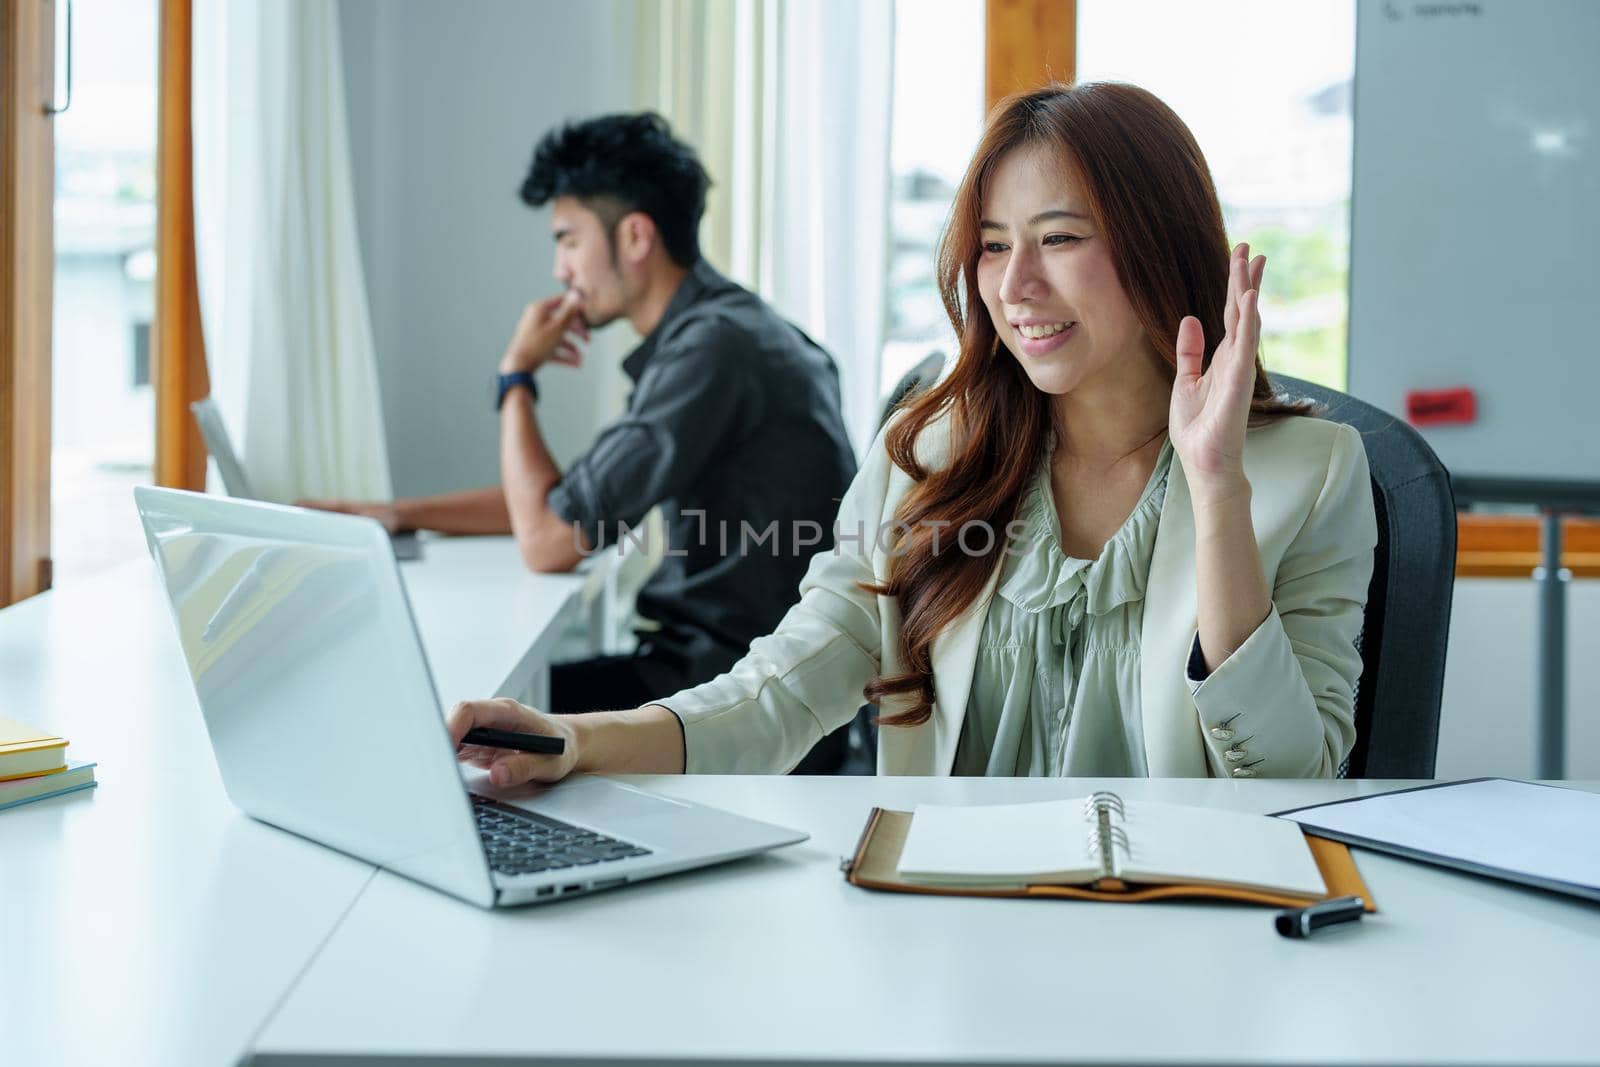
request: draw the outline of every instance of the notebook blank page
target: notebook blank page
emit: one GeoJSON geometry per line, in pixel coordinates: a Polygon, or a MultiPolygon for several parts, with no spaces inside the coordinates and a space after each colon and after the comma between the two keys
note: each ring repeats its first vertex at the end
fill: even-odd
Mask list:
{"type": "Polygon", "coordinates": [[[1083,798],[1070,800],[1010,805],[959,806],[918,804],[898,865],[899,874],[910,880],[1025,881],[1050,874],[1088,879],[1099,873],[1099,862],[1090,855],[1083,798]]]}
{"type": "Polygon", "coordinates": [[[1127,802],[1124,825],[1132,852],[1120,865],[1123,879],[1136,882],[1185,882],[1216,883],[1287,891],[1320,896],[1328,891],[1300,830],[1295,824],[1266,816],[1151,802],[1127,802]]]}

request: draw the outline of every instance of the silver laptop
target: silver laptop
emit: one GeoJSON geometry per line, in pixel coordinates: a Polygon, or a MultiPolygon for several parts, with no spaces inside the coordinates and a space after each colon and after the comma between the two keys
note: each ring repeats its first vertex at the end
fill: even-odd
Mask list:
{"type": "MultiPolygon", "coordinates": [[[[208,451],[215,462],[225,490],[230,496],[247,500],[260,500],[235,452],[220,410],[210,395],[192,403],[190,407],[208,451]]],[[[399,531],[389,535],[395,558],[406,561],[420,559],[421,547],[414,531],[399,531]]]]}
{"type": "Polygon", "coordinates": [[[469,794],[449,739],[442,710],[400,575],[380,524],[371,519],[139,486],[134,495],[153,557],[167,593],[224,785],[232,801],[247,814],[484,907],[543,902],[741,857],[805,840],[805,834],[647,792],[604,778],[579,775],[551,788],[509,791],[507,800],[469,794]]]}

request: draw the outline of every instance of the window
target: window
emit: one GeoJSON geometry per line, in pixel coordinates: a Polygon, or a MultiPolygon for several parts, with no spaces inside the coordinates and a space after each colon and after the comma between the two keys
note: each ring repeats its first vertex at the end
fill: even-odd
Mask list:
{"type": "Polygon", "coordinates": [[[1269,368],[1342,390],[1346,383],[1347,292],[1355,15],[1352,0],[1218,0],[1200,5],[1188,0],[1078,0],[1078,79],[1131,81],[1162,97],[1190,126],[1213,171],[1231,242],[1246,241],[1269,260],[1262,296],[1263,354],[1269,368]]]}
{"type": "Polygon", "coordinates": [[[139,555],[143,541],[131,498],[131,486],[150,482],[154,443],[154,398],[150,383],[149,328],[152,316],[154,279],[157,0],[73,0],[73,84],[71,108],[56,119],[55,230],[56,263],[54,280],[51,522],[55,585],[62,586],[139,555]]]}
{"type": "Polygon", "coordinates": [[[887,395],[904,374],[933,351],[953,357],[956,343],[939,297],[935,277],[935,252],[956,188],[981,134],[984,115],[984,0],[897,0],[891,158],[890,246],[885,349],[880,365],[880,393],[887,395]]]}

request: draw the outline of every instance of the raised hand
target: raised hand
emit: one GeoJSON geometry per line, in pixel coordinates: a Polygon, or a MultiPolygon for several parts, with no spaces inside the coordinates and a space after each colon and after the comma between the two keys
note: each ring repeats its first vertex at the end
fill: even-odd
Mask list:
{"type": "Polygon", "coordinates": [[[1227,493],[1245,485],[1242,462],[1247,423],[1256,375],[1260,327],[1258,296],[1265,265],[1265,255],[1250,259],[1248,244],[1239,244],[1230,256],[1228,293],[1224,313],[1224,334],[1203,372],[1205,340],[1199,319],[1187,315],[1180,324],[1176,348],[1177,366],[1169,413],[1169,434],[1190,485],[1199,492],[1227,493]]]}

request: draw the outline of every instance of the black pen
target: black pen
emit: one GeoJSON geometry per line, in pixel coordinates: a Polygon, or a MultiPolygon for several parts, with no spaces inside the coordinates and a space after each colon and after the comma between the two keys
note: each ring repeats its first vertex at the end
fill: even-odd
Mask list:
{"type": "Polygon", "coordinates": [[[537,754],[556,755],[564,753],[565,743],[563,738],[546,735],[486,728],[472,728],[463,736],[462,744],[509,749],[537,754]]]}
{"type": "Polygon", "coordinates": [[[1305,938],[1318,929],[1328,925],[1361,919],[1365,909],[1365,902],[1361,896],[1346,896],[1318,902],[1302,908],[1286,910],[1278,914],[1275,919],[1275,926],[1278,933],[1287,938],[1305,938]]]}

